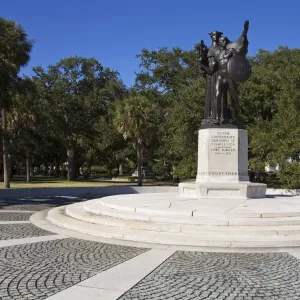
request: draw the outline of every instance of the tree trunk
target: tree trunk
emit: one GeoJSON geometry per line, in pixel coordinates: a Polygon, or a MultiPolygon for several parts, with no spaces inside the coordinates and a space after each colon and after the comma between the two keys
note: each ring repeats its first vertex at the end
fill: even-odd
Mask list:
{"type": "Polygon", "coordinates": [[[11,158],[10,158],[8,154],[9,162],[10,160],[9,169],[9,178],[10,182],[12,181],[14,173],[13,174],[14,169],[14,167],[13,169],[14,165],[11,158]]]}
{"type": "Polygon", "coordinates": [[[77,176],[80,176],[80,166],[76,158],[75,163],[75,179],[79,177],[77,176]]]}
{"type": "Polygon", "coordinates": [[[54,165],[52,162],[50,165],[49,176],[53,176],[54,174],[54,165]]]}
{"type": "Polygon", "coordinates": [[[68,180],[75,180],[76,178],[76,170],[77,172],[76,165],[76,143],[75,141],[71,141],[69,145],[69,149],[67,150],[68,162],[68,180]]]}
{"type": "Polygon", "coordinates": [[[20,163],[18,160],[16,163],[16,175],[20,175],[19,176],[21,175],[21,170],[20,163]]]}
{"type": "Polygon", "coordinates": [[[172,171],[173,183],[179,183],[180,182],[179,177],[175,175],[175,167],[176,166],[172,165],[172,171]]]}
{"type": "Polygon", "coordinates": [[[31,159],[30,164],[30,176],[33,177],[34,175],[34,169],[32,161],[32,157],[31,159]]]}
{"type": "Polygon", "coordinates": [[[137,142],[136,146],[137,154],[137,159],[138,175],[138,186],[142,186],[142,165],[141,161],[142,163],[141,152],[141,145],[137,142]]]}
{"type": "Polygon", "coordinates": [[[28,151],[26,151],[26,180],[28,183],[31,182],[31,159],[30,152],[28,151]]]}
{"type": "Polygon", "coordinates": [[[48,171],[49,167],[48,169],[48,165],[49,164],[45,163],[44,168],[44,176],[47,176],[49,174],[48,171]]]}
{"type": "Polygon", "coordinates": [[[124,175],[123,172],[123,166],[121,162],[119,165],[119,176],[123,176],[124,175]]]}
{"type": "Polygon", "coordinates": [[[38,164],[37,167],[36,171],[36,175],[39,175],[40,173],[40,164],[38,164]]]}
{"type": "Polygon", "coordinates": [[[60,161],[61,160],[57,159],[55,169],[55,176],[58,177],[60,176],[60,161]]]}
{"type": "Polygon", "coordinates": [[[8,147],[7,125],[6,110],[5,108],[2,108],[2,122],[3,140],[3,164],[4,182],[4,187],[6,188],[10,188],[10,184],[9,167],[8,147]]]}

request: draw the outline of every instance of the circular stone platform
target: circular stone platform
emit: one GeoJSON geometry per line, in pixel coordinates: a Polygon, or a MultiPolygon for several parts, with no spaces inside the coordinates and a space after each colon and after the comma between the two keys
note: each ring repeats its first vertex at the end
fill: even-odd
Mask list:
{"type": "Polygon", "coordinates": [[[111,196],[70,205],[50,210],[47,217],[49,221],[58,226],[80,232],[117,240],[143,242],[155,244],[204,247],[239,248],[280,248],[300,246],[300,197],[289,195],[270,195],[266,198],[260,199],[190,199],[181,197],[176,193],[158,193],[154,194],[138,194],[111,196]]]}

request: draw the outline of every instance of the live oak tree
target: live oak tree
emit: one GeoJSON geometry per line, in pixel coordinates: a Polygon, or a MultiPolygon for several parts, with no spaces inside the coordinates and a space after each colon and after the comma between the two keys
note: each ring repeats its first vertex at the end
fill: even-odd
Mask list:
{"type": "Polygon", "coordinates": [[[40,97],[44,107],[44,116],[47,121],[48,130],[52,136],[57,137],[61,140],[66,150],[68,158],[68,179],[73,181],[76,177],[78,172],[79,164],[78,150],[84,140],[88,140],[92,141],[97,132],[95,126],[101,116],[107,114],[109,103],[122,97],[125,87],[118,77],[118,73],[102,66],[95,58],[70,57],[62,60],[55,65],[50,66],[45,70],[40,67],[34,68],[35,75],[34,79],[38,87],[40,97]]]}
{"type": "Polygon", "coordinates": [[[152,51],[145,49],[136,57],[140,59],[141,72],[137,73],[136,82],[137,87],[144,89],[158,89],[164,93],[175,92],[183,86],[187,86],[191,84],[192,81],[198,77],[198,72],[197,63],[193,51],[185,51],[177,47],[170,50],[166,47],[162,47],[157,51],[152,51]]]}
{"type": "Polygon", "coordinates": [[[133,160],[135,156],[135,152],[131,144],[124,140],[124,139],[115,129],[112,123],[113,113],[112,105],[110,105],[110,111],[108,115],[101,117],[95,125],[95,129],[97,133],[91,141],[85,139],[83,142],[87,151],[85,158],[85,171],[91,170],[91,166],[102,166],[102,173],[108,175],[123,175],[123,167],[126,167],[128,163],[133,160]]]}
{"type": "Polygon", "coordinates": [[[3,158],[4,176],[4,186],[9,189],[10,185],[9,172],[8,149],[7,115],[7,111],[12,105],[10,96],[12,88],[19,72],[20,68],[28,63],[32,46],[32,41],[28,40],[27,35],[23,28],[20,25],[13,21],[0,18],[0,95],[0,106],[2,113],[3,158]]]}
{"type": "Polygon", "coordinates": [[[180,90],[175,94],[172,94],[172,101],[168,109],[168,113],[165,117],[165,130],[166,134],[162,146],[167,161],[172,161],[174,178],[190,178],[196,176],[197,166],[198,130],[199,130],[201,121],[204,117],[204,101],[205,81],[199,77],[187,86],[182,86],[180,90]]]}
{"type": "Polygon", "coordinates": [[[36,87],[34,83],[28,78],[18,78],[14,85],[13,89],[11,91],[11,96],[13,104],[10,108],[7,115],[8,125],[10,129],[11,137],[13,142],[11,146],[11,153],[25,161],[26,161],[26,178],[27,182],[31,182],[31,176],[32,170],[31,163],[33,154],[35,154],[37,150],[40,150],[41,137],[38,128],[41,121],[39,117],[38,102],[36,87]]]}
{"type": "Polygon", "coordinates": [[[150,91],[157,91],[156,102],[158,106],[160,119],[159,125],[157,131],[157,138],[158,142],[153,153],[155,159],[172,170],[174,179],[178,177],[190,177],[195,175],[197,152],[197,134],[203,114],[205,82],[202,78],[199,78],[199,73],[195,55],[192,51],[185,51],[177,47],[170,50],[164,47],[156,51],[151,51],[144,48],[138,56],[141,61],[140,65],[141,69],[136,78],[136,86],[141,92],[150,91]]]}
{"type": "Polygon", "coordinates": [[[246,127],[249,131],[250,167],[253,169],[264,171],[266,164],[273,165],[279,164],[280,168],[278,175],[282,187],[291,188],[300,188],[299,172],[300,168],[300,116],[300,49],[290,49],[286,47],[279,47],[276,51],[270,52],[261,50],[257,55],[251,58],[253,65],[253,71],[249,81],[241,86],[241,106],[245,120],[246,127]]]}

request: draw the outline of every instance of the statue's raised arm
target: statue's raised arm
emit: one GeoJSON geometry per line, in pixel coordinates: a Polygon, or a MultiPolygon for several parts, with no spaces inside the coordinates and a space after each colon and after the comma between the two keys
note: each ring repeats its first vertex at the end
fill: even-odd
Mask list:
{"type": "Polygon", "coordinates": [[[246,20],[244,23],[244,29],[242,35],[247,37],[247,35],[249,27],[249,20],[246,20]]]}
{"type": "Polygon", "coordinates": [[[234,42],[227,44],[226,48],[229,49],[235,49],[239,55],[243,56],[247,56],[246,55],[248,51],[248,44],[249,44],[247,36],[248,31],[249,27],[249,22],[247,19],[244,23],[244,28],[242,33],[240,37],[234,42]]]}

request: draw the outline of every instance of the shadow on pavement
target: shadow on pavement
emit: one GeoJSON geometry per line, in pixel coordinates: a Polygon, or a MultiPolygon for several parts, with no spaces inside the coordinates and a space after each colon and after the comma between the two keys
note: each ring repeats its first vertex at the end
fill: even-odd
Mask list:
{"type": "Polygon", "coordinates": [[[40,207],[41,209],[45,209],[53,207],[61,206],[71,204],[77,202],[85,201],[91,199],[103,197],[103,195],[99,196],[100,195],[85,195],[81,197],[65,196],[59,196],[37,197],[14,198],[6,199],[0,199],[0,209],[4,210],[15,209],[17,206],[19,210],[20,209],[26,209],[30,208],[31,209],[35,207],[40,207]]]}

